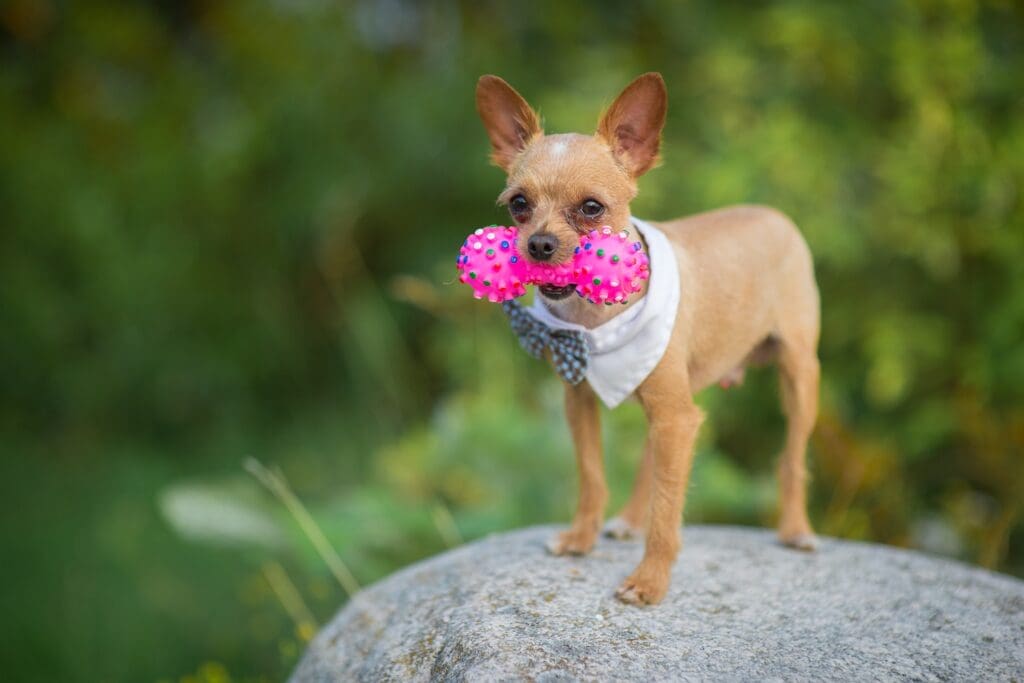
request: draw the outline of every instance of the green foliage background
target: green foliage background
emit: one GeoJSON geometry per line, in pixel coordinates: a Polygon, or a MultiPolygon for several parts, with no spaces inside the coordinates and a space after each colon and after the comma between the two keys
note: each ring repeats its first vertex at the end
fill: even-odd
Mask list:
{"type": "MultiPolygon", "coordinates": [[[[2,669],[16,680],[172,680],[279,679],[286,675],[311,632],[345,596],[292,517],[241,468],[247,456],[279,467],[357,579],[365,584],[449,544],[519,525],[568,520],[576,481],[555,379],[519,350],[499,311],[451,284],[453,255],[467,230],[505,218],[493,205],[503,176],[486,165],[487,145],[472,104],[475,78],[491,71],[507,78],[542,111],[549,131],[591,130],[600,108],[640,71],[661,70],[671,91],[662,167],[643,178],[635,213],[657,220],[737,202],[771,203],[795,217],[814,251],[824,304],[822,414],[812,447],[812,516],[821,533],[934,551],[1024,575],[1024,343],[1024,16],[1018,3],[963,0],[582,3],[258,1],[249,3],[10,0],[0,5],[0,444],[2,669]],[[277,597],[282,573],[296,589],[308,613],[277,597]]],[[[690,522],[771,524],[775,498],[771,464],[782,434],[773,372],[759,370],[740,390],[709,390],[699,399],[709,412],[686,512],[690,522]]],[[[606,416],[607,458],[615,505],[625,498],[642,439],[642,415],[630,405],[606,416]]]]}

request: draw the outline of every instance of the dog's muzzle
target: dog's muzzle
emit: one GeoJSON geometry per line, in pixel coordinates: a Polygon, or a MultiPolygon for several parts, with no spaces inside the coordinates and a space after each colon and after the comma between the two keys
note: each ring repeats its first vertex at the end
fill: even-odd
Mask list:
{"type": "Polygon", "coordinates": [[[576,285],[574,284],[564,286],[560,287],[551,285],[540,285],[538,289],[542,295],[552,300],[561,300],[571,295],[576,289],[576,285]]]}

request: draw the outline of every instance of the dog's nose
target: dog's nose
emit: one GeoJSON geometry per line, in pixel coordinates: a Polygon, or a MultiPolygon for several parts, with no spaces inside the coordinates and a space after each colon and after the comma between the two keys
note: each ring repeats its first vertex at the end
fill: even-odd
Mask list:
{"type": "Polygon", "coordinates": [[[557,237],[550,233],[538,233],[531,236],[528,241],[528,251],[531,257],[537,261],[545,261],[549,260],[557,249],[559,245],[557,237]]]}

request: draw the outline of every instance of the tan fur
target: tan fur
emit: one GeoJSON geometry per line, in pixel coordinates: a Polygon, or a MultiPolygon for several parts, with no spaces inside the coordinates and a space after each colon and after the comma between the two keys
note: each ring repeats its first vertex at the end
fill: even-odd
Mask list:
{"type": "MultiPolygon", "coordinates": [[[[679,527],[695,441],[704,414],[693,402],[693,394],[716,382],[739,383],[745,366],[776,360],[789,428],[779,466],[780,502],[779,537],[787,546],[812,550],[816,541],[806,513],[805,447],[816,419],[819,370],[816,352],[819,332],[819,301],[810,252],[794,224],[777,210],[758,206],[737,206],[656,224],[672,242],[679,265],[681,293],[676,324],[664,357],[635,393],[649,421],[649,435],[633,495],[607,529],[615,537],[646,533],[645,556],[615,594],[626,603],[643,604],[659,602],[669,587],[671,570],[681,543],[679,527]]],[[[616,229],[629,228],[629,203],[636,194],[636,178],[656,163],[667,98],[660,74],[645,74],[628,86],[601,118],[596,135],[543,135],[536,114],[510,86],[496,76],[483,77],[478,86],[478,106],[494,148],[493,160],[508,172],[507,184],[498,201],[505,203],[518,193],[528,197],[533,207],[529,219],[519,225],[522,253],[531,234],[547,230],[561,242],[553,261],[568,261],[582,231],[608,224],[616,229]],[[587,222],[577,209],[587,197],[600,201],[607,208],[599,220],[587,222]]],[[[608,495],[603,470],[597,397],[585,382],[578,387],[566,386],[566,413],[572,433],[580,475],[580,497],[572,526],[548,545],[555,554],[578,554],[590,551],[599,532],[608,495]]],[[[600,307],[575,296],[549,304],[561,318],[593,328],[622,311],[622,307],[600,307]]]]}

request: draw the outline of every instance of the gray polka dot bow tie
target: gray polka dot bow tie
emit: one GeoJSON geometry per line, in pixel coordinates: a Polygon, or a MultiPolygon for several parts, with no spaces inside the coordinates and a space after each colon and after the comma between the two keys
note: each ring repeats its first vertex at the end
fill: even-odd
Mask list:
{"type": "Polygon", "coordinates": [[[589,348],[586,340],[580,331],[553,329],[532,316],[516,301],[510,300],[503,303],[503,309],[510,321],[511,326],[524,350],[541,360],[545,347],[550,349],[554,366],[559,375],[566,381],[573,385],[579,384],[585,377],[589,362],[589,348]]]}

